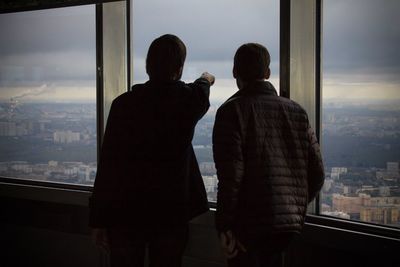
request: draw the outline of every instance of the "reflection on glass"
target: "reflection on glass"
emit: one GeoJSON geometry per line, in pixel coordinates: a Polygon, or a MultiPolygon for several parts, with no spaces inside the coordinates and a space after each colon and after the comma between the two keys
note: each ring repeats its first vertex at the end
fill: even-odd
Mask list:
{"type": "Polygon", "coordinates": [[[47,10],[5,14],[0,15],[0,103],[0,176],[35,180],[67,183],[92,184],[95,176],[97,163],[96,154],[95,55],[95,14],[94,6],[82,6],[47,10]]]}
{"type": "Polygon", "coordinates": [[[400,38],[400,31],[398,27],[400,21],[397,11],[400,7],[400,1],[372,1],[368,0],[342,1],[324,1],[324,75],[322,136],[323,154],[326,167],[326,180],[322,191],[320,209],[322,214],[341,218],[391,226],[400,227],[400,177],[399,173],[400,145],[400,55],[397,51],[400,38]],[[352,14],[347,16],[342,14],[352,14]]]}
{"type": "Polygon", "coordinates": [[[104,105],[103,110],[104,114],[104,126],[106,124],[112,101],[121,94],[128,91],[127,84],[127,55],[126,46],[127,42],[126,27],[126,1],[120,1],[116,2],[103,3],[103,35],[103,81],[104,105]]]}
{"type": "Polygon", "coordinates": [[[278,90],[279,80],[278,66],[279,58],[279,1],[267,0],[254,0],[250,1],[238,0],[233,1],[229,0],[202,2],[180,0],[162,1],[154,1],[136,0],[133,5],[133,42],[134,64],[133,68],[134,83],[145,82],[148,78],[145,72],[145,59],[149,45],[153,40],[161,35],[168,33],[174,34],[181,38],[188,48],[182,81],[190,82],[198,78],[203,71],[208,71],[216,76],[216,83],[211,89],[211,106],[209,111],[197,125],[193,144],[208,195],[209,201],[216,201],[216,192],[217,184],[216,173],[212,153],[212,142],[211,137],[216,111],[220,104],[237,91],[236,83],[232,76],[233,58],[237,48],[244,43],[255,42],[260,43],[267,47],[271,55],[271,81],[278,90]]]}

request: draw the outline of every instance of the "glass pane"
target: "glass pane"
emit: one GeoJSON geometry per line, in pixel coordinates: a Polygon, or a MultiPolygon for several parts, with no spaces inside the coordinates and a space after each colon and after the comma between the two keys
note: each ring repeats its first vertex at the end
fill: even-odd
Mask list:
{"type": "Polygon", "coordinates": [[[271,81],[278,90],[279,72],[279,0],[243,0],[201,1],[173,0],[167,1],[159,0],[155,1],[137,0],[133,4],[133,25],[134,83],[141,83],[148,79],[145,70],[145,59],[149,45],[156,38],[163,34],[170,33],[174,34],[181,38],[187,47],[187,56],[182,81],[191,82],[198,78],[203,71],[208,71],[216,76],[216,83],[211,89],[211,108],[197,126],[193,143],[210,201],[215,201],[217,182],[212,153],[212,142],[211,138],[216,110],[226,99],[237,91],[236,83],[232,76],[233,56],[239,46],[249,42],[259,42],[268,48],[271,55],[271,81]]]}
{"type": "Polygon", "coordinates": [[[400,146],[400,56],[398,49],[400,38],[400,18],[398,14],[400,2],[387,0],[378,1],[368,0],[330,0],[324,2],[324,45],[323,120],[322,135],[323,153],[326,166],[326,178],[321,197],[321,213],[327,215],[348,219],[400,227],[400,178],[399,174],[400,146]]]}
{"type": "Polygon", "coordinates": [[[0,176],[56,182],[84,184],[92,184],[95,176],[97,162],[96,129],[95,46],[95,6],[80,6],[47,10],[5,14],[0,15],[0,172],[0,176]]]}

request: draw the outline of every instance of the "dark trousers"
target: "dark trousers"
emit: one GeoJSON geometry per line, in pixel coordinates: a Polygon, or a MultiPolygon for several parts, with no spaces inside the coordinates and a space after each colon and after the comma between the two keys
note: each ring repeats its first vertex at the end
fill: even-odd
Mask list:
{"type": "Polygon", "coordinates": [[[266,249],[262,249],[255,251],[239,252],[237,256],[232,259],[228,259],[228,266],[231,267],[283,267],[283,252],[276,252],[272,253],[266,249]]]}
{"type": "Polygon", "coordinates": [[[251,239],[247,239],[242,237],[243,243],[248,251],[246,252],[239,251],[236,257],[228,260],[228,266],[231,267],[284,267],[284,261],[283,252],[287,249],[290,244],[298,235],[294,233],[281,233],[281,234],[261,236],[256,238],[251,239]]]}
{"type": "Polygon", "coordinates": [[[129,229],[113,228],[108,230],[108,233],[110,245],[110,267],[143,267],[145,261],[146,247],[148,251],[148,259],[150,267],[180,267],[181,265],[183,253],[187,243],[188,235],[188,226],[160,229],[129,229]]]}

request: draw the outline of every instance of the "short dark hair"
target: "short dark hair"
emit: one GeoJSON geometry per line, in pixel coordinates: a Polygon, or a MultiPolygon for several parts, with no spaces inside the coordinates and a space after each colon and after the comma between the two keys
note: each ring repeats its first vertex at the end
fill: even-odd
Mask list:
{"type": "Polygon", "coordinates": [[[267,49],[263,45],[256,43],[247,43],[239,47],[235,54],[234,59],[234,71],[236,74],[237,78],[240,78],[245,81],[251,81],[264,78],[270,64],[270,55],[267,49]]]}
{"type": "Polygon", "coordinates": [[[171,80],[175,78],[181,78],[179,77],[175,77],[181,67],[183,67],[186,56],[186,47],[184,43],[176,36],[171,34],[165,34],[155,39],[151,44],[148,51],[146,61],[146,71],[150,78],[150,79],[161,80],[171,80]]]}

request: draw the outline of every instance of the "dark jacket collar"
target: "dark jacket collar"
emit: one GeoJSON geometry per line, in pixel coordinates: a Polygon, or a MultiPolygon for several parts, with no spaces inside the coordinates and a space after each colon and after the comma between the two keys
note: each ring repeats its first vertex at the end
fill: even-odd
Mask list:
{"type": "Polygon", "coordinates": [[[228,101],[232,100],[232,99],[244,96],[255,95],[268,95],[277,96],[277,94],[276,90],[272,84],[270,82],[266,81],[255,81],[248,84],[233,95],[226,101],[228,101]]]}
{"type": "Polygon", "coordinates": [[[174,86],[184,83],[180,80],[148,80],[145,84],[148,86],[174,86]]]}

